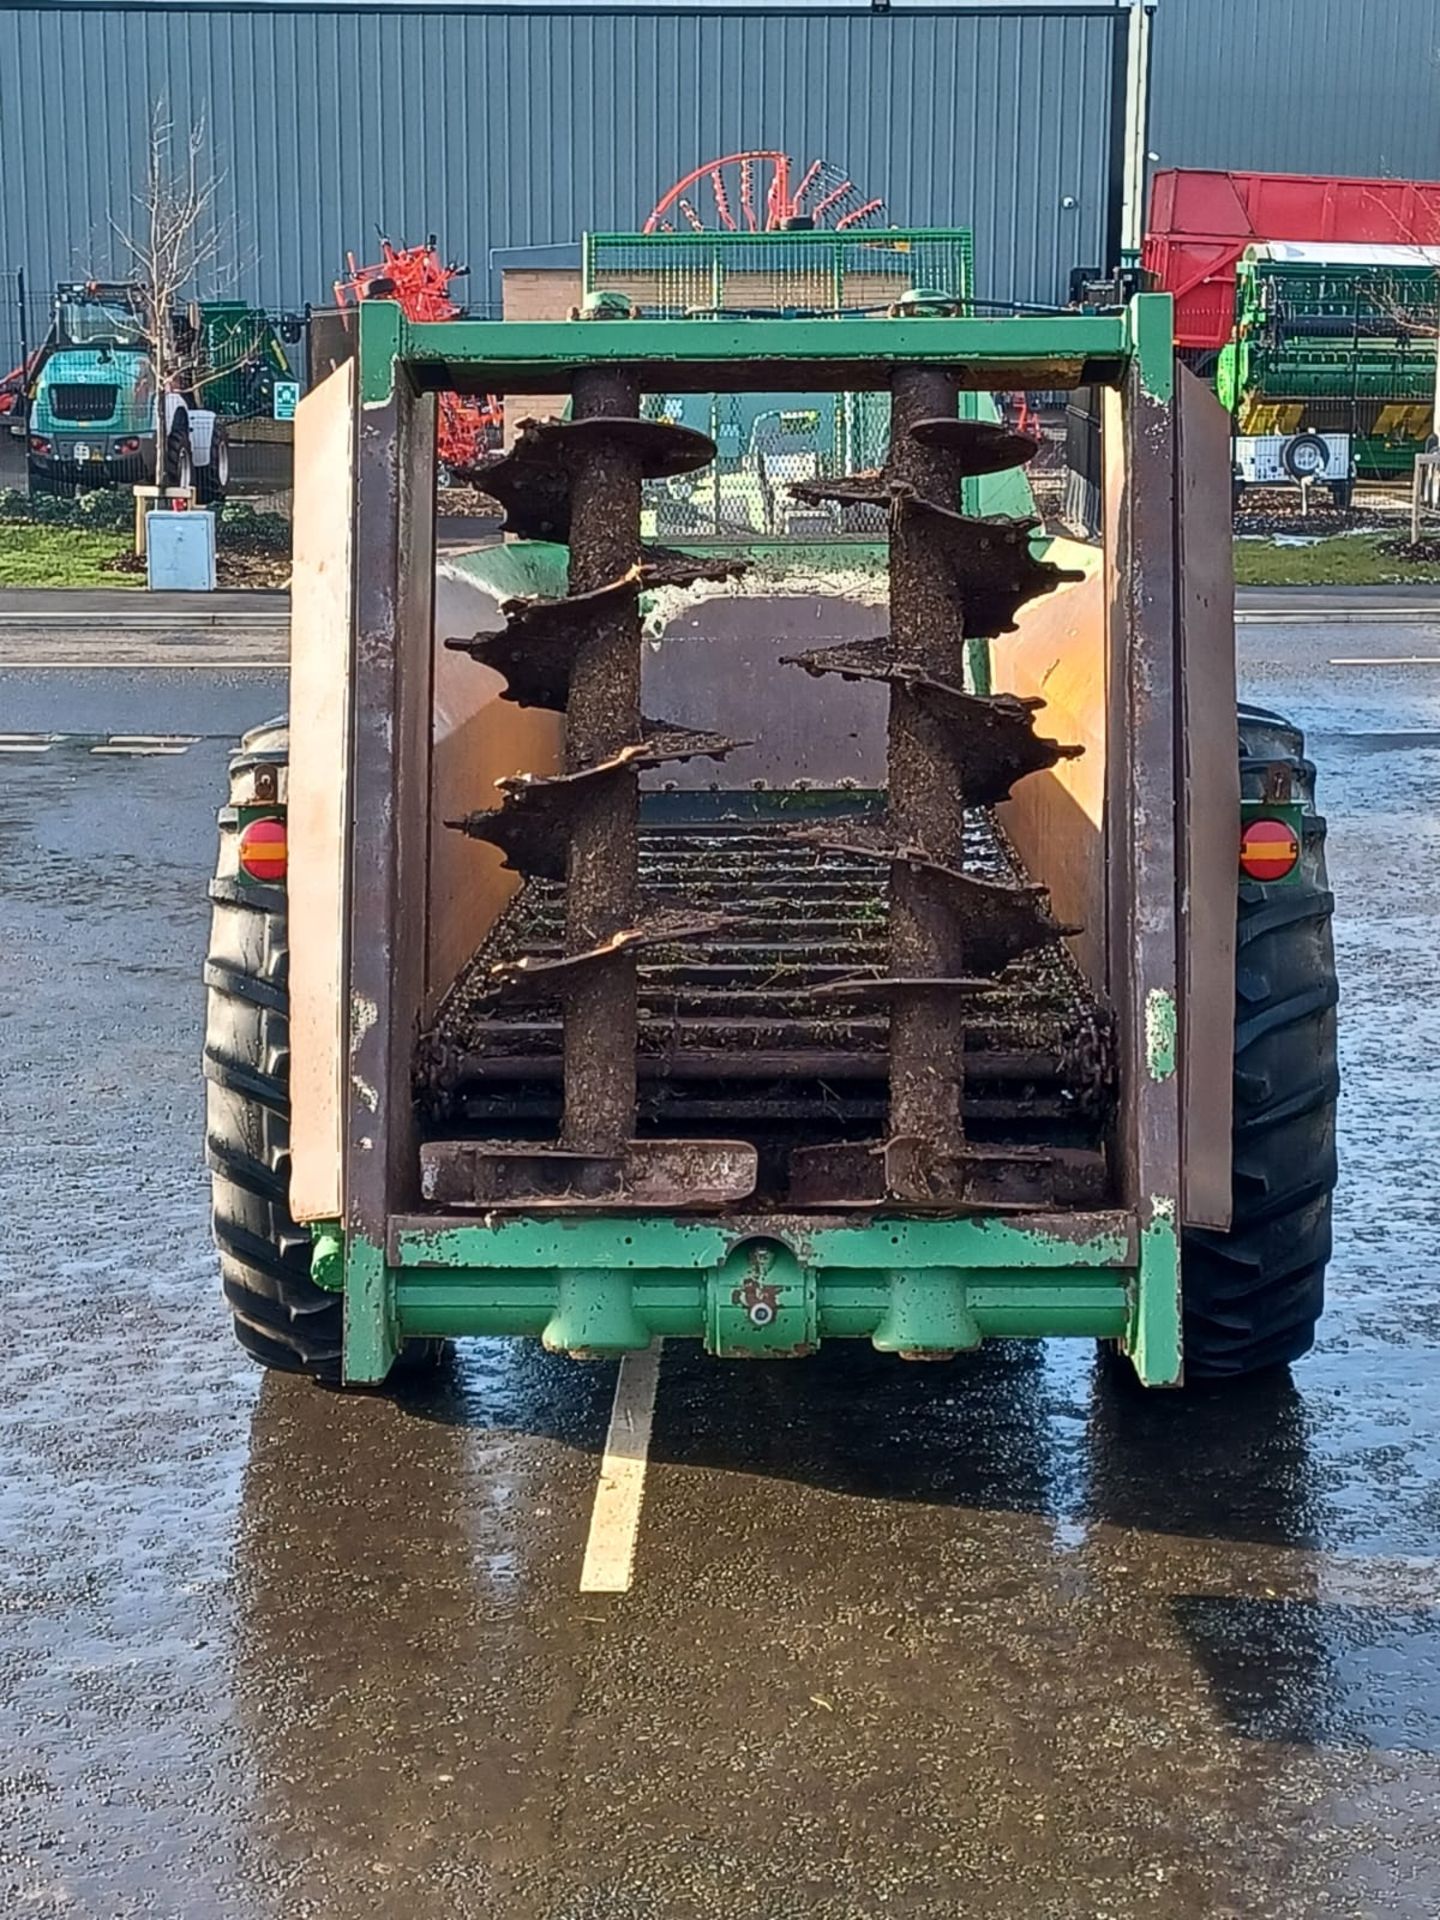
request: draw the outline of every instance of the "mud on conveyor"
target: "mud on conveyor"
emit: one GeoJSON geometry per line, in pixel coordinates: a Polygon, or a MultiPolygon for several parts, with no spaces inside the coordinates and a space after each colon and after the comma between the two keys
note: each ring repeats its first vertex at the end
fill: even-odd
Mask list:
{"type": "Polygon", "coordinates": [[[507,677],[506,698],[565,714],[564,771],[501,781],[502,802],[447,824],[494,844],[526,884],[448,1000],[416,1063],[423,1122],[422,1192],[464,1205],[548,1203],[693,1205],[694,1169],[703,1162],[706,1192],[757,1203],[955,1208],[1090,1203],[1103,1198],[1109,1077],[1105,1030],[1040,888],[1021,874],[989,811],[1018,781],[1075,751],[1037,733],[1034,702],[977,695],[964,686],[964,642],[1009,631],[1022,604],[1068,577],[1030,554],[1031,521],[969,519],[955,510],[963,478],[1028,459],[1034,443],[958,416],[956,377],[926,367],[892,374],[892,445],[887,468],[794,491],[884,506],[890,517],[890,634],[782,661],[811,675],[880,682],[888,693],[887,792],[871,809],[838,793],[806,803],[809,825],[758,797],[651,796],[642,829],[639,771],[700,756],[721,760],[738,742],[642,716],[639,595],[646,586],[731,577],[737,565],[641,551],[637,519],[641,476],[699,465],[714,452],[702,435],[638,417],[634,375],[581,369],[572,421],[531,424],[490,477],[515,532],[569,541],[569,593],[559,600],[507,604],[507,628],[460,645],[507,677]]]}
{"type": "MultiPolygon", "coordinates": [[[[640,1133],[742,1137],[756,1141],[761,1155],[759,1202],[785,1204],[791,1151],[823,1141],[874,1140],[888,1118],[888,1010],[830,998],[834,986],[884,975],[888,941],[888,903],[872,857],[824,848],[782,821],[699,822],[691,796],[653,795],[640,834],[640,872],[647,924],[676,909],[713,914],[724,923],[640,951],[637,964],[639,1011],[637,1125],[640,1133]]],[[[563,887],[534,879],[518,895],[448,996],[420,1050],[417,1093],[427,1132],[538,1140],[555,1138],[562,1106],[562,1003],[553,995],[517,1004],[496,994],[495,978],[522,956],[558,957],[563,945],[563,887]]],[[[1063,942],[1052,938],[971,999],[965,1014],[964,1125],[976,1142],[1094,1149],[1103,1135],[1112,1096],[1110,1027],[1063,942]]],[[[998,882],[1022,880],[1016,857],[988,812],[974,812],[966,822],[965,871],[998,882]]],[[[863,833],[873,820],[853,813],[830,821],[837,839],[863,833]]]]}

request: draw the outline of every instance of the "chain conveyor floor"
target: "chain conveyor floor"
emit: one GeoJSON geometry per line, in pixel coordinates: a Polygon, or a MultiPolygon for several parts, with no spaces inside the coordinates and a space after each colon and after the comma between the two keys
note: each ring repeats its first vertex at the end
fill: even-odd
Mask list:
{"type": "MultiPolygon", "coordinates": [[[[641,835],[641,885],[650,917],[678,906],[734,923],[639,953],[639,1132],[741,1137],[761,1147],[763,1190],[783,1198],[786,1154],[793,1145],[875,1137],[886,1117],[888,1016],[883,1008],[821,994],[836,983],[884,975],[887,934],[885,867],[864,855],[820,846],[791,822],[665,817],[668,804],[700,796],[650,796],[641,835]]],[[[559,1002],[520,1002],[496,995],[491,970],[522,953],[542,958],[562,952],[564,888],[556,882],[532,880],[519,892],[449,994],[418,1055],[418,1094],[426,1132],[517,1139],[552,1138],[562,1106],[562,1028],[559,1002]]],[[[967,1001],[964,1107],[967,1131],[981,1142],[1098,1146],[1109,1118],[1112,1081],[1108,1022],[1063,942],[1054,939],[1017,962],[967,1001]]],[[[1026,878],[992,815],[976,810],[967,816],[964,868],[979,876],[1012,881],[1026,878]]],[[[826,815],[826,832],[845,822],[826,815]]]]}

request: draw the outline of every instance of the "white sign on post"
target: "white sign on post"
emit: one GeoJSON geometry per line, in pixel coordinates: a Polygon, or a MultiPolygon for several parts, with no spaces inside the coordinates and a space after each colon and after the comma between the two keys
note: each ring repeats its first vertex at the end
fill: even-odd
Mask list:
{"type": "Polygon", "coordinates": [[[277,421],[294,421],[300,392],[300,383],[296,381],[277,381],[273,383],[272,398],[272,417],[277,421]]]}

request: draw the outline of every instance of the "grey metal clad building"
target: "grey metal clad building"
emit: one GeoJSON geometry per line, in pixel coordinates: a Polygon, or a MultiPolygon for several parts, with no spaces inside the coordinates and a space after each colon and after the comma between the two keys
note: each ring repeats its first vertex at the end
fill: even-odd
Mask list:
{"type": "Polygon", "coordinates": [[[1149,146],[1163,166],[1437,179],[1440,175],[1440,0],[1161,0],[1156,18],[1149,146]]]}
{"type": "Polygon", "coordinates": [[[149,100],[162,95],[179,125],[203,114],[250,269],[244,291],[273,307],[323,299],[349,248],[369,253],[380,229],[398,240],[438,233],[443,249],[476,268],[471,297],[483,300],[488,249],[575,240],[584,229],[633,229],[675,179],[703,161],[747,147],[783,148],[803,166],[816,157],[843,164],[866,195],[882,195],[896,223],[973,226],[979,290],[990,298],[1052,301],[1076,259],[1103,257],[1112,218],[1111,161],[1124,11],[1112,3],[996,8],[839,7],[641,11],[618,8],[228,5],[157,4],[0,7],[0,267],[23,266],[32,287],[109,268],[106,210],[124,195],[142,163],[149,100]]]}
{"type": "MultiPolygon", "coordinates": [[[[22,267],[37,292],[57,279],[112,270],[107,214],[123,204],[141,169],[149,102],[163,96],[177,124],[204,116],[247,274],[241,291],[274,308],[324,300],[349,248],[369,255],[378,230],[407,241],[435,231],[445,251],[473,263],[472,299],[491,300],[490,250],[575,240],[583,229],[633,228],[672,181],[702,161],[746,147],[784,148],[799,162],[835,160],[900,223],[972,226],[981,297],[1047,302],[1063,298],[1070,266],[1103,261],[1118,242],[1124,148],[1125,50],[1130,0],[1015,0],[999,6],[868,0],[765,6],[743,0],[675,7],[446,5],[424,0],[297,7],[288,0],[70,0],[0,4],[0,270],[22,267]]],[[[1149,145],[1163,164],[1440,174],[1440,0],[1157,0],[1149,145]]]]}

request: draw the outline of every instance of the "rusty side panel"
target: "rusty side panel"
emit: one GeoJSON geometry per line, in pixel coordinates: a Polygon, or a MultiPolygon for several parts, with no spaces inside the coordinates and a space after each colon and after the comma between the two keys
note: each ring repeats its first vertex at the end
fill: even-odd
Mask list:
{"type": "Polygon", "coordinates": [[[434,398],[416,395],[399,370],[391,398],[359,413],[355,632],[353,654],[352,830],[348,1031],[349,1072],[345,1219],[347,1226],[381,1247],[389,1213],[418,1198],[417,1142],[411,1093],[411,1057],[424,999],[429,841],[432,621],[434,565],[434,398]]]}
{"type": "Polygon", "coordinates": [[[1104,394],[1104,444],[1106,579],[1110,591],[1106,811],[1114,826],[1109,865],[1110,995],[1115,1009],[1120,1099],[1113,1158],[1122,1204],[1135,1208],[1148,1226],[1156,1199],[1172,1209],[1179,1190],[1179,1100],[1173,1050],[1155,1044],[1174,1019],[1177,987],[1176,869],[1174,416],[1170,405],[1149,395],[1133,365],[1120,389],[1104,394]]]}
{"type": "Polygon", "coordinates": [[[290,706],[292,754],[288,786],[289,963],[291,1075],[291,1212],[300,1221],[334,1219],[342,1208],[344,1082],[345,822],[348,787],[351,596],[351,518],[354,495],[354,362],[348,360],[301,400],[295,424],[295,506],[291,595],[290,706]]]}
{"type": "MultiPolygon", "coordinates": [[[[504,682],[499,674],[443,644],[447,640],[503,627],[497,597],[444,567],[437,574],[434,631],[434,721],[431,784],[432,821],[442,821],[497,802],[496,781],[519,773],[552,774],[561,770],[561,722],[559,714],[517,706],[500,698],[504,682]]],[[[430,912],[426,1015],[427,1021],[521,883],[519,875],[503,868],[501,851],[487,842],[444,830],[432,833],[430,853],[430,912]]]]}
{"type": "Polygon", "coordinates": [[[1082,929],[1067,942],[1097,994],[1107,993],[1106,770],[1106,635],[1108,604],[1104,572],[1092,551],[1072,542],[1056,541],[1046,556],[1065,568],[1085,566],[1087,578],[1028,604],[1019,613],[1017,634],[1002,636],[991,647],[994,690],[1045,699],[1036,724],[1040,734],[1084,747],[1083,753],[1020,782],[998,814],[1031,876],[1049,889],[1056,919],[1082,929]]]}
{"type": "Polygon", "coordinates": [[[1186,1224],[1225,1230],[1230,1226],[1235,972],[1237,838],[1240,794],[1235,725],[1236,685],[1232,516],[1229,471],[1229,419],[1210,391],[1183,366],[1177,382],[1179,607],[1179,743],[1182,829],[1180,841],[1182,954],[1181,1041],[1183,1164],[1182,1211],[1186,1224]]]}

